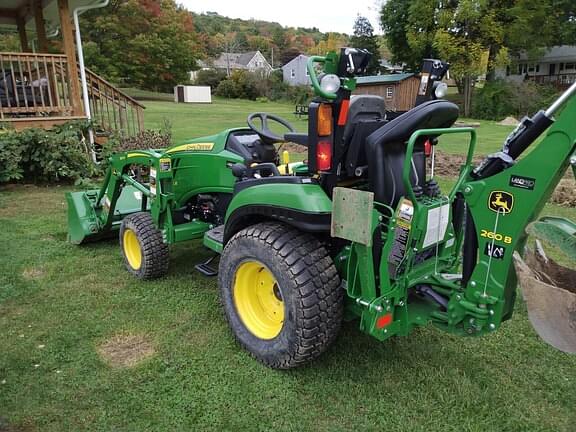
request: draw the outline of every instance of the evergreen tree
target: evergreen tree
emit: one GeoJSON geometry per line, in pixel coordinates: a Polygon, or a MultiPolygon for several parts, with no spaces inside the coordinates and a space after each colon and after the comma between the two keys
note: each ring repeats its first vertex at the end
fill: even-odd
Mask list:
{"type": "Polygon", "coordinates": [[[373,27],[367,18],[360,15],[358,15],[355,21],[353,29],[353,35],[350,39],[350,47],[366,49],[372,54],[372,56],[367,68],[367,75],[372,75],[377,74],[380,68],[379,59],[380,61],[378,39],[376,35],[375,36],[373,27]]]}

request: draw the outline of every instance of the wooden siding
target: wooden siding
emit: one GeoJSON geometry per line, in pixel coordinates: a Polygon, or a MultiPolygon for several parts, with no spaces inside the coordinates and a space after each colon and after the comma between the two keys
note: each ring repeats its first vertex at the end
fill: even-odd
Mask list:
{"type": "Polygon", "coordinates": [[[386,110],[391,111],[407,111],[414,107],[420,80],[418,77],[411,77],[399,82],[383,83],[379,83],[364,85],[359,85],[353,93],[354,95],[359,94],[364,94],[375,95],[383,97],[385,101],[386,110]],[[387,98],[387,90],[390,86],[392,89],[392,96],[387,98]]]}

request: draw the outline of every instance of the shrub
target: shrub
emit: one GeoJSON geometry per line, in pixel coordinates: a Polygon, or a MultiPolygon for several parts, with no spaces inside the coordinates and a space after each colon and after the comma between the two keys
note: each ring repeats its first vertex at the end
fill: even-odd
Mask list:
{"type": "Polygon", "coordinates": [[[113,144],[113,150],[116,151],[142,150],[153,149],[161,149],[169,147],[171,144],[171,134],[164,131],[144,130],[134,136],[118,138],[118,144],[113,144]]]}
{"type": "Polygon", "coordinates": [[[509,82],[502,80],[497,80],[485,83],[484,87],[476,91],[474,96],[472,108],[472,117],[482,119],[500,120],[507,116],[514,116],[519,118],[527,115],[531,115],[540,109],[548,105],[556,97],[557,91],[551,86],[540,85],[532,81],[526,81],[521,83],[509,82]]]}
{"type": "Polygon", "coordinates": [[[226,73],[218,71],[214,69],[210,69],[208,70],[202,70],[198,71],[196,77],[195,81],[195,85],[208,86],[214,91],[223,80],[226,79],[226,73]]]}
{"type": "Polygon", "coordinates": [[[501,80],[497,80],[492,82],[486,82],[483,88],[476,91],[473,98],[472,117],[482,119],[501,119],[514,112],[514,108],[512,102],[512,87],[506,82],[501,80]]]}
{"type": "Polygon", "coordinates": [[[309,86],[291,86],[283,82],[282,71],[275,71],[268,76],[263,75],[242,70],[237,70],[232,73],[231,77],[220,82],[215,92],[216,95],[228,98],[238,98],[254,100],[260,100],[264,99],[273,101],[284,100],[289,101],[295,104],[308,104],[313,96],[313,92],[309,86]]]}
{"type": "Polygon", "coordinates": [[[20,180],[20,179],[45,182],[54,182],[63,180],[76,181],[95,174],[97,167],[92,163],[88,150],[88,122],[71,122],[64,125],[55,127],[51,130],[37,129],[29,129],[19,132],[12,130],[3,129],[0,141],[0,181],[20,180]]]}
{"type": "Polygon", "coordinates": [[[97,148],[98,155],[102,162],[99,166],[93,163],[88,140],[88,130],[91,125],[87,122],[70,122],[50,130],[38,129],[29,129],[19,132],[4,126],[0,125],[0,182],[19,180],[42,182],[74,181],[79,184],[89,177],[103,174],[108,164],[108,158],[112,151],[122,151],[136,149],[163,148],[168,147],[171,143],[171,125],[166,120],[161,131],[146,130],[134,137],[126,137],[110,136],[106,144],[97,148]]]}
{"type": "Polygon", "coordinates": [[[227,98],[238,98],[240,94],[240,90],[237,84],[233,80],[227,79],[220,82],[220,83],[216,89],[215,94],[227,98]]]}
{"type": "Polygon", "coordinates": [[[308,86],[300,85],[302,86],[290,86],[287,92],[287,99],[295,104],[302,105],[307,105],[313,97],[313,93],[312,89],[308,86]]]}
{"type": "Polygon", "coordinates": [[[23,178],[23,170],[20,163],[22,159],[22,153],[24,148],[18,139],[15,139],[16,134],[12,131],[5,127],[0,126],[0,182],[5,182],[13,180],[18,180],[23,178]]]}

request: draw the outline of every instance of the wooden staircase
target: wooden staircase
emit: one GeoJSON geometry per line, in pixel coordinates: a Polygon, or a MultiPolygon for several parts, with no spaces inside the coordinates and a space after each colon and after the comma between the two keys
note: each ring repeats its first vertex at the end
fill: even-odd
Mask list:
{"type": "Polygon", "coordinates": [[[126,136],[134,136],[140,133],[144,129],[143,114],[144,106],[93,72],[86,68],[86,75],[90,105],[91,114],[94,121],[102,130],[97,132],[116,132],[126,136]]]}

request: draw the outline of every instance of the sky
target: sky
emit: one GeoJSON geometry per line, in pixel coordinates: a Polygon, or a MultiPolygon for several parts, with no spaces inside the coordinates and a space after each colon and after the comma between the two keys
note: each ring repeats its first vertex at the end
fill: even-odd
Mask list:
{"type": "Polygon", "coordinates": [[[381,0],[354,0],[350,2],[336,1],[286,0],[282,1],[274,0],[176,0],[187,9],[197,13],[208,12],[215,12],[231,18],[254,19],[277,22],[284,26],[299,27],[317,27],[323,32],[338,32],[351,34],[356,16],[359,14],[367,17],[372,24],[376,33],[380,33],[378,13],[381,0]]]}

